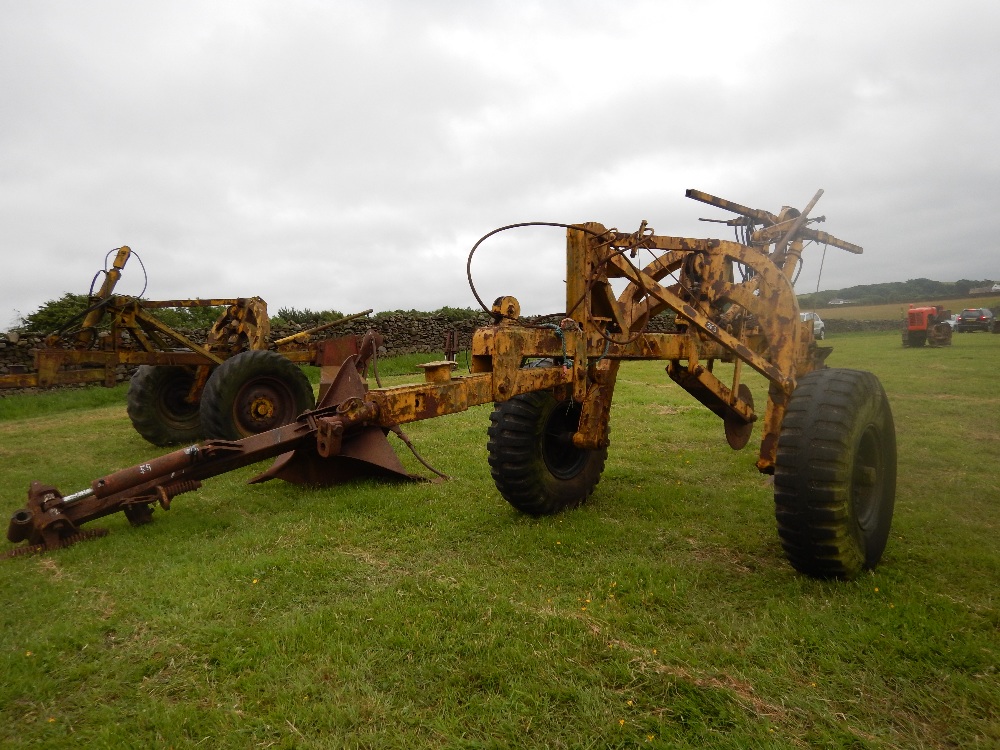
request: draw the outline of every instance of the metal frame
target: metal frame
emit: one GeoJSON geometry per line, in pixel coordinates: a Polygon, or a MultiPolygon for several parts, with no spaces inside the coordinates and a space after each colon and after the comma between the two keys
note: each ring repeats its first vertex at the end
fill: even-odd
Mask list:
{"type": "Polygon", "coordinates": [[[792,282],[806,240],[818,241],[860,254],[861,248],[807,227],[808,213],[822,194],[821,190],[802,213],[786,207],[776,216],[689,189],[687,196],[739,214],[725,223],[743,230],[747,243],[657,235],[643,223],[635,233],[621,233],[596,223],[573,225],[567,229],[566,313],[558,325],[528,326],[519,322],[520,306],[514,297],[501,297],[492,305],[493,325],[477,329],[471,342],[470,375],[454,376],[455,361],[426,363],[424,383],[369,390],[359,374],[360,364],[354,356],[323,369],[320,404],[289,425],[237,441],[207,441],[95,480],[89,489],[66,496],[37,482],[32,485],[27,506],[13,515],[7,535],[11,541],[28,541],[27,549],[59,546],[79,538],[79,524],[122,509],[134,524],[148,520],[155,502],[166,508],[174,496],[197,488],[203,479],[274,456],[282,456],[258,480],[276,477],[299,483],[332,484],[362,473],[408,476],[384,436],[401,425],[544,389],[581,404],[581,418],[571,442],[579,449],[592,450],[607,446],[610,407],[620,363],[626,360],[666,360],[668,375],[721,418],[731,447],[745,446],[757,416],[749,390],[742,382],[742,365],[750,366],[769,381],[757,469],[773,474],[779,433],[788,399],[800,377],[821,367],[831,348],[816,346],[811,323],[801,322],[792,282]],[[668,309],[676,315],[674,333],[648,332],[649,319],[668,309]],[[712,372],[716,361],[733,362],[733,379],[726,384],[712,372]],[[648,251],[655,257],[641,268],[632,261],[648,251]],[[626,279],[624,292],[614,295],[612,280],[626,279]],[[524,367],[532,359],[551,360],[548,367],[524,367]]]}

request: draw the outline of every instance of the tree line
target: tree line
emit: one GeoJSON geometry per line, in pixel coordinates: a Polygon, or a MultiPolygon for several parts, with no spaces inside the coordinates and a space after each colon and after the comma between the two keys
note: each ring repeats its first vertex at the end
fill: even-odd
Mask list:
{"type": "Polygon", "coordinates": [[[830,300],[839,299],[858,304],[902,303],[968,296],[971,290],[984,287],[990,287],[995,283],[991,280],[979,280],[961,279],[955,282],[943,282],[922,278],[918,278],[900,282],[892,282],[854,286],[837,290],[830,290],[798,295],[799,306],[816,307],[829,304],[830,300]]]}
{"type": "MultiPolygon", "coordinates": [[[[91,298],[84,294],[65,293],[61,297],[48,301],[30,314],[18,317],[18,328],[23,331],[51,333],[65,328],[70,329],[81,321],[91,305],[91,298]]],[[[210,328],[225,310],[222,306],[146,309],[149,313],[168,326],[182,330],[201,330],[210,328]]],[[[336,310],[317,311],[306,308],[301,310],[291,307],[282,307],[269,319],[273,328],[289,324],[317,325],[342,319],[346,314],[336,310]]],[[[457,308],[447,306],[428,312],[412,310],[383,311],[372,316],[373,320],[398,315],[405,315],[409,317],[443,317],[451,321],[459,321],[475,317],[480,311],[469,308],[457,308]]],[[[105,328],[109,321],[104,321],[105,328]]]]}

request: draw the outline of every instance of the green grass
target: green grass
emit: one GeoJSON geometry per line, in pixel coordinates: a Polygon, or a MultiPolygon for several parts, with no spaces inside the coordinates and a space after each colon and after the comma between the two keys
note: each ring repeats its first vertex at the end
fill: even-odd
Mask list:
{"type": "Polygon", "coordinates": [[[85,410],[124,403],[128,386],[123,384],[110,388],[99,386],[91,386],[76,388],[64,388],[39,392],[28,395],[14,395],[0,391],[0,422],[27,419],[50,413],[69,411],[85,410]]]}
{"type": "MultiPolygon", "coordinates": [[[[592,500],[576,511],[537,520],[518,515],[495,493],[486,464],[487,406],[406,428],[423,455],[454,478],[447,483],[397,484],[366,482],[321,490],[283,484],[245,485],[255,467],[207,481],[201,491],[180,497],[149,526],[133,529],[118,515],[98,522],[112,531],[107,537],[42,556],[0,561],[0,588],[7,598],[0,619],[0,745],[7,747],[439,747],[986,748],[1000,745],[998,489],[1000,336],[962,335],[947,349],[903,349],[893,333],[831,336],[831,365],[873,370],[882,379],[892,403],[899,437],[900,476],[893,532],[881,567],[853,582],[820,582],[798,575],[785,563],[777,540],[769,481],[753,470],[754,450],[729,451],[719,421],[668,380],[659,364],[625,364],[616,392],[609,463],[592,500]]],[[[77,491],[97,476],[159,454],[128,427],[122,392],[115,402],[54,408],[0,421],[0,497],[9,512],[19,507],[31,479],[77,491]]],[[[763,404],[763,383],[753,380],[754,396],[763,404]]]]}

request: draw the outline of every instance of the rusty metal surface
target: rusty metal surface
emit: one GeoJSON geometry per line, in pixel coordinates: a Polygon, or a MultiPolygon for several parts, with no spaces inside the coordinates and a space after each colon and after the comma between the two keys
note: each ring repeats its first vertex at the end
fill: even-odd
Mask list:
{"type": "Polygon", "coordinates": [[[301,420],[314,426],[313,439],[301,441],[294,449],[281,455],[269,469],[253,478],[252,484],[276,478],[298,484],[327,486],[363,476],[377,476],[405,479],[411,478],[390,446],[382,429],[374,424],[380,411],[378,405],[366,399],[367,387],[359,374],[356,359],[352,357],[346,360],[325,392],[316,410],[303,416],[301,420]]]}
{"type": "MultiPolygon", "coordinates": [[[[35,372],[0,375],[0,389],[43,387],[73,384],[100,383],[110,387],[116,384],[116,365],[191,366],[199,368],[189,400],[196,403],[212,369],[228,358],[243,351],[269,349],[270,325],[266,302],[259,297],[198,299],[145,300],[123,295],[114,295],[113,291],[132,252],[128,246],[118,248],[111,268],[107,270],[101,288],[90,296],[90,304],[78,325],[69,320],[62,330],[46,337],[45,345],[35,353],[35,372]],[[149,311],[168,308],[191,308],[196,307],[225,307],[208,332],[205,345],[201,345],[161,321],[149,311]]],[[[358,319],[370,313],[370,309],[273,342],[281,355],[294,362],[319,364],[320,344],[310,340],[313,335],[326,329],[358,319]]]]}
{"type": "Polygon", "coordinates": [[[99,304],[111,298],[112,293],[120,278],[121,272],[131,255],[131,250],[127,245],[117,249],[116,256],[111,269],[105,274],[105,278],[101,288],[91,299],[91,306],[74,338],[77,344],[86,346],[93,342],[96,335],[96,328],[105,314],[103,306],[99,304]]]}
{"type": "Polygon", "coordinates": [[[366,316],[374,310],[370,308],[362,312],[346,316],[337,320],[322,324],[298,333],[275,340],[274,343],[280,350],[282,346],[292,343],[305,343],[309,341],[311,337],[317,333],[336,327],[366,316]]]}
{"type": "MultiPolygon", "coordinates": [[[[254,482],[278,477],[295,483],[330,484],[364,474],[409,478],[384,436],[405,423],[461,412],[473,406],[545,389],[581,405],[581,417],[571,442],[579,449],[607,447],[609,417],[620,362],[631,359],[665,359],[669,376],[721,419],[726,440],[735,449],[748,444],[755,422],[761,425],[760,452],[756,464],[760,472],[773,473],[778,438],[788,399],[800,377],[822,366],[831,349],[817,346],[810,325],[801,322],[792,283],[806,240],[820,236],[807,225],[821,190],[802,213],[787,207],[775,215],[692,190],[688,196],[739,214],[726,223],[745,230],[746,243],[658,235],[644,221],[635,232],[625,233],[592,222],[566,228],[566,315],[557,323],[530,326],[521,322],[519,301],[509,296],[499,297],[491,308],[494,324],[476,330],[470,348],[470,376],[455,376],[453,362],[427,363],[424,383],[369,390],[360,373],[364,369],[358,356],[349,357],[333,376],[323,376],[319,407],[300,416],[295,423],[237,441],[208,441],[96,480],[89,490],[64,498],[53,488],[33,485],[27,507],[14,515],[8,535],[31,544],[55,545],[79,532],[79,524],[121,510],[136,524],[149,520],[154,504],[167,508],[173,495],[196,488],[202,479],[270,457],[281,457],[254,482]],[[769,387],[762,420],[741,377],[743,364],[765,376],[769,387]],[[668,310],[676,314],[675,333],[649,333],[646,328],[653,317],[668,310]],[[734,362],[732,381],[724,383],[712,372],[715,361],[734,362]],[[615,295],[612,280],[626,280],[624,291],[615,295]]],[[[823,233],[823,241],[856,253],[862,249],[823,233]]],[[[368,337],[357,349],[376,346],[368,337]]]]}
{"type": "Polygon", "coordinates": [[[464,411],[473,406],[494,401],[493,377],[488,373],[458,378],[441,383],[424,383],[369,391],[365,397],[366,401],[378,406],[377,424],[387,428],[393,426],[464,411]]]}
{"type": "MultiPolygon", "coordinates": [[[[780,219],[775,215],[763,210],[748,208],[727,200],[693,189],[686,190],[687,197],[739,214],[743,222],[752,228],[760,224],[765,230],[779,223],[780,219]]],[[[802,227],[799,231],[801,238],[811,240],[817,243],[836,247],[855,254],[863,254],[863,248],[835,237],[827,233],[806,227],[802,227]]],[[[734,225],[739,220],[733,220],[730,225],[734,225]]]]}
{"type": "Polygon", "coordinates": [[[69,536],[61,538],[50,546],[42,543],[36,544],[27,544],[9,549],[0,554],[0,558],[12,558],[32,555],[70,546],[79,542],[88,541],[104,537],[108,533],[107,529],[100,528],[83,530],[69,536]]]}
{"type": "Polygon", "coordinates": [[[376,426],[379,406],[363,398],[366,389],[354,366],[343,366],[328,398],[320,407],[301,416],[296,422],[237,441],[212,440],[193,445],[95,479],[86,489],[65,496],[53,486],[32,482],[26,505],[12,514],[6,535],[9,541],[36,548],[54,549],[76,541],[83,524],[122,511],[134,526],[148,522],[156,505],[168,511],[175,496],[199,489],[204,479],[271,458],[279,458],[271,469],[253,479],[254,483],[277,477],[294,483],[326,485],[365,475],[412,479],[386,441],[384,430],[376,426]]]}
{"type": "Polygon", "coordinates": [[[270,335],[270,321],[268,316],[266,303],[259,296],[245,299],[239,299],[231,303],[209,331],[206,341],[206,349],[214,353],[219,352],[229,356],[243,351],[263,349],[267,348],[270,335]]]}
{"type": "Polygon", "coordinates": [[[452,361],[456,361],[459,350],[459,336],[457,331],[453,328],[445,331],[443,348],[445,359],[452,361]]]}

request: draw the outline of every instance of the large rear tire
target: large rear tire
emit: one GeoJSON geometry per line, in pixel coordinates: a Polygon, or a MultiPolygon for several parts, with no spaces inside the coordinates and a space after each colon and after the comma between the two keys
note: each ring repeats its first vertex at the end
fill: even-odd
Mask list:
{"type": "Polygon", "coordinates": [[[782,545],[794,569],[814,577],[850,579],[877,565],[886,546],[894,507],[896,476],[896,445],[894,425],[887,397],[877,378],[872,373],[842,369],[822,369],[801,377],[790,399],[778,441],[774,480],[777,524],[782,545]]]}
{"type": "Polygon", "coordinates": [[[580,505],[589,497],[600,478],[607,456],[607,447],[595,450],[583,450],[574,446],[571,439],[579,424],[581,406],[570,399],[559,401],[548,390],[516,396],[498,405],[491,415],[487,446],[492,477],[502,496],[519,511],[536,516],[551,514],[580,505]]]}
{"type": "Polygon", "coordinates": [[[194,370],[179,366],[156,366],[144,365],[139,367],[130,380],[127,398],[127,413],[135,429],[144,439],[157,446],[195,442],[201,437],[201,423],[198,402],[191,403],[186,400],[194,381],[194,370]]]}
{"type": "Polygon", "coordinates": [[[299,367],[277,353],[266,350],[253,350],[240,353],[228,359],[216,368],[206,384],[202,400],[202,425],[207,438],[237,440],[291,423],[301,413],[314,407],[315,399],[311,384],[299,367]]]}

